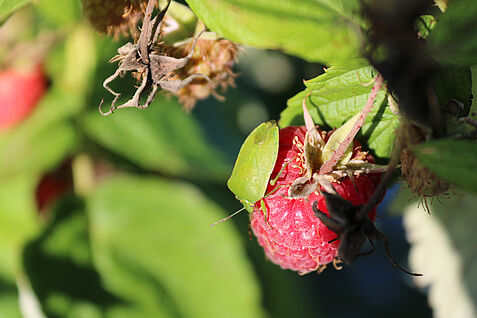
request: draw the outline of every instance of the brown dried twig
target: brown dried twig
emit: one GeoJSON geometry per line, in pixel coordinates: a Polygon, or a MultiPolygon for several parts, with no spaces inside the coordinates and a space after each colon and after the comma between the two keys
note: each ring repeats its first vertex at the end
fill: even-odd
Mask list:
{"type": "Polygon", "coordinates": [[[197,41],[203,31],[196,37],[188,55],[182,58],[178,58],[156,54],[152,53],[153,47],[157,42],[159,38],[162,21],[171,2],[170,0],[165,8],[160,11],[156,17],[152,18],[153,9],[157,0],[149,0],[147,5],[140,36],[136,43],[127,43],[118,49],[118,54],[110,62],[119,61],[119,66],[115,73],[106,79],[103,83],[103,87],[115,96],[108,112],[103,112],[101,108],[103,101],[99,104],[99,112],[104,116],[112,114],[117,109],[121,108],[134,107],[142,109],[147,108],[154,98],[159,87],[165,90],[174,92],[188,85],[196,78],[202,78],[210,81],[209,77],[199,73],[193,74],[182,80],[169,80],[174,76],[176,71],[184,67],[191,58],[193,54],[197,41]],[[120,105],[115,105],[121,94],[116,92],[108,86],[108,84],[128,71],[137,72],[142,79],[141,83],[131,99],[120,105]],[[140,99],[147,88],[150,88],[145,104],[141,105],[140,99]]]}

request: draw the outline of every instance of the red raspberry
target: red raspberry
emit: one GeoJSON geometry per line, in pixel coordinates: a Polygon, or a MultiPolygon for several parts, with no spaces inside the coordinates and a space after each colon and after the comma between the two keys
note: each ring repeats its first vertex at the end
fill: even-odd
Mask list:
{"type": "MultiPolygon", "coordinates": [[[[269,180],[273,180],[280,172],[284,164],[289,163],[281,173],[275,186],[269,185],[267,191],[272,194],[267,196],[263,199],[266,210],[266,216],[262,210],[260,201],[255,204],[251,222],[251,227],[258,240],[259,244],[263,247],[268,258],[285,269],[291,269],[303,274],[314,271],[331,262],[337,257],[338,241],[327,243],[337,237],[335,233],[327,228],[314,214],[312,207],[313,202],[318,201],[319,209],[328,214],[324,197],[315,191],[306,198],[298,199],[287,199],[288,189],[294,180],[303,176],[305,171],[302,164],[303,150],[303,144],[307,128],[303,127],[287,127],[279,131],[279,151],[275,167],[269,180]],[[278,191],[272,193],[275,188],[279,187],[278,191]]],[[[368,201],[380,180],[381,174],[359,174],[351,180],[348,176],[332,182],[336,191],[345,199],[356,205],[362,205],[368,201]]],[[[359,142],[354,141],[354,150],[353,157],[363,156],[359,142]]],[[[369,212],[369,217],[374,220],[376,213],[376,207],[369,212]]],[[[375,162],[368,154],[366,161],[375,162]]],[[[329,132],[324,141],[333,133],[329,132]]]]}
{"type": "Polygon", "coordinates": [[[23,120],[29,115],[43,95],[47,87],[47,83],[42,66],[39,65],[26,71],[14,70],[15,69],[0,71],[0,130],[5,130],[15,125],[23,120]]]}
{"type": "Polygon", "coordinates": [[[71,161],[69,158],[53,171],[50,172],[42,176],[36,187],[35,192],[37,206],[39,211],[42,213],[53,203],[63,195],[73,189],[73,180],[71,168],[71,161]]]}

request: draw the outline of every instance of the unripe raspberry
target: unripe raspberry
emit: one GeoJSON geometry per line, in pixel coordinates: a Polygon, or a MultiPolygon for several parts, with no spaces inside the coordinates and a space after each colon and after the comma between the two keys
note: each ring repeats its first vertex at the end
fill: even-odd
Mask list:
{"type": "Polygon", "coordinates": [[[101,33],[107,34],[111,36],[118,36],[121,34],[128,34],[129,31],[133,36],[137,36],[137,24],[142,18],[147,0],[82,0],[84,13],[95,29],[101,33]]]}
{"type": "MultiPolygon", "coordinates": [[[[336,238],[337,234],[326,227],[314,214],[311,203],[317,201],[320,210],[328,214],[324,197],[317,190],[305,198],[294,199],[288,198],[288,189],[293,182],[304,175],[305,171],[303,164],[303,145],[306,132],[306,127],[288,127],[280,130],[279,137],[279,151],[274,170],[271,175],[271,181],[280,173],[275,185],[268,185],[267,193],[271,193],[255,204],[251,222],[251,227],[259,243],[263,247],[268,258],[285,269],[290,269],[303,274],[320,269],[325,265],[331,262],[337,257],[339,240],[329,243],[336,238]],[[282,167],[288,163],[282,171],[282,167]],[[278,188],[277,192],[272,192],[278,188]]],[[[372,195],[380,179],[381,174],[360,174],[353,177],[344,177],[336,179],[332,184],[335,189],[344,199],[349,201],[354,205],[361,205],[366,203],[372,195]]],[[[372,158],[361,150],[360,142],[354,141],[353,158],[364,158],[368,161],[373,163],[372,158]]],[[[376,213],[376,207],[369,212],[369,217],[374,220],[376,213]]],[[[325,141],[330,137],[332,131],[325,136],[325,141]]]]}
{"type": "MultiPolygon", "coordinates": [[[[232,70],[233,65],[235,64],[239,48],[237,44],[222,38],[206,38],[207,34],[204,34],[197,42],[194,54],[186,66],[179,71],[172,79],[184,79],[193,74],[198,73],[206,75],[211,79],[211,83],[204,79],[197,80],[178,91],[173,94],[178,96],[180,101],[186,110],[191,110],[197,101],[206,98],[211,94],[219,100],[224,100],[223,96],[219,95],[217,90],[225,91],[228,86],[234,86],[234,80],[236,75],[232,70]]],[[[176,57],[183,57],[190,51],[193,41],[186,41],[180,45],[171,47],[167,49],[168,55],[176,57]]]]}
{"type": "Polygon", "coordinates": [[[449,183],[440,178],[422,164],[412,151],[413,147],[425,141],[425,133],[417,126],[407,122],[402,125],[400,136],[400,141],[403,147],[400,158],[401,162],[401,170],[403,175],[406,179],[410,189],[414,194],[422,198],[431,197],[444,193],[449,189],[450,185],[449,183]]]}

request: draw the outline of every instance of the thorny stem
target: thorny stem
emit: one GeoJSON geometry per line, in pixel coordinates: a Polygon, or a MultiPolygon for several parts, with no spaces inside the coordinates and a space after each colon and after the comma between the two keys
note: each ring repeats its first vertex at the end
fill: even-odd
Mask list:
{"type": "Polygon", "coordinates": [[[351,130],[346,137],[340,144],[333,154],[331,158],[321,166],[319,173],[321,175],[327,174],[333,170],[333,168],[339,161],[349,145],[353,142],[354,138],[363,124],[368,114],[373,106],[374,101],[376,98],[378,92],[383,86],[383,78],[379,73],[377,76],[370,95],[363,110],[362,111],[360,116],[356,122],[351,130]]]}

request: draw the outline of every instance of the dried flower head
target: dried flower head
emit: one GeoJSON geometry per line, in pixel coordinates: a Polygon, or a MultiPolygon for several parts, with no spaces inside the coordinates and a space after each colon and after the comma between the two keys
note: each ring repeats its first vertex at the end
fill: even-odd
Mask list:
{"type": "MultiPolygon", "coordinates": [[[[240,50],[239,46],[235,43],[225,39],[219,38],[213,32],[206,32],[197,42],[195,52],[187,65],[178,72],[172,79],[182,80],[193,74],[199,73],[207,75],[210,79],[210,81],[203,79],[195,81],[172,94],[178,96],[180,101],[186,110],[191,110],[197,101],[212,95],[219,100],[225,100],[221,94],[230,86],[235,86],[234,82],[236,75],[232,69],[237,60],[237,54],[240,50]]],[[[193,38],[187,40],[166,48],[166,51],[169,56],[183,56],[189,52],[193,43],[193,38]]]]}

